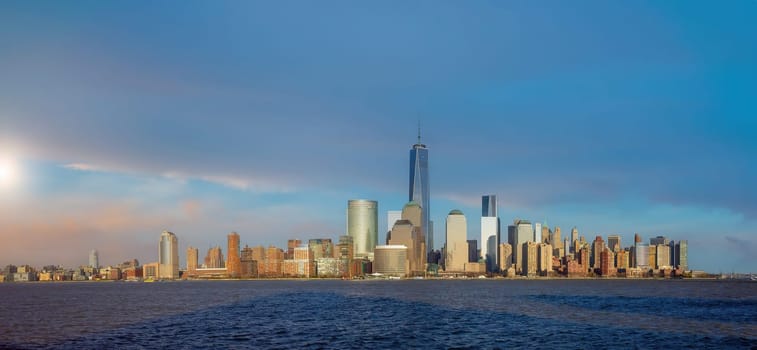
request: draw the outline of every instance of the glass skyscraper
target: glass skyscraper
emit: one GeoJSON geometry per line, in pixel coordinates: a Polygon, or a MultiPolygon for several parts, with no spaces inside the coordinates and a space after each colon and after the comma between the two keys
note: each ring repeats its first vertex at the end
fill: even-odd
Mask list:
{"type": "Polygon", "coordinates": [[[433,231],[430,230],[430,219],[429,215],[430,211],[429,171],[428,162],[428,150],[425,145],[421,143],[420,131],[419,129],[418,139],[418,143],[415,144],[410,151],[409,188],[409,201],[414,201],[420,204],[422,211],[422,231],[425,236],[427,253],[434,250],[434,242],[433,231]]]}
{"type": "Polygon", "coordinates": [[[483,195],[482,198],[482,217],[496,217],[498,216],[497,212],[497,208],[496,195],[483,195]]]}
{"type": "Polygon", "coordinates": [[[353,258],[367,258],[373,261],[374,255],[374,250],[377,244],[378,238],[378,201],[357,199],[348,201],[347,216],[347,235],[351,236],[354,243],[353,258]]]}

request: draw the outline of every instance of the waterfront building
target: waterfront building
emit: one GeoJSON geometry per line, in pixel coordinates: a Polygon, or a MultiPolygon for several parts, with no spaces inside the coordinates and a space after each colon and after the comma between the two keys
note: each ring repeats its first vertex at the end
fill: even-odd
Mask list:
{"type": "Polygon", "coordinates": [[[307,245],[311,251],[313,255],[313,259],[325,258],[334,256],[334,246],[332,240],[328,238],[323,238],[321,239],[310,239],[307,245]]]}
{"type": "Polygon", "coordinates": [[[464,266],[468,261],[467,232],[467,224],[466,219],[462,211],[455,209],[450,211],[446,219],[446,238],[445,261],[445,271],[464,272],[464,266]]]}
{"type": "Polygon", "coordinates": [[[528,241],[522,244],[522,252],[521,256],[523,261],[523,264],[521,269],[522,275],[527,276],[534,276],[538,273],[539,265],[538,259],[539,243],[528,241]]]}
{"type": "Polygon", "coordinates": [[[96,269],[100,267],[99,264],[99,256],[98,251],[94,249],[90,251],[89,256],[89,265],[87,265],[96,269]]]}
{"type": "MultiPolygon", "coordinates": [[[[406,277],[409,273],[409,268],[407,252],[409,251],[409,247],[402,245],[383,245],[381,246],[377,246],[374,251],[374,264],[373,269],[375,273],[377,273],[389,276],[406,277]]],[[[399,222],[395,223],[395,228],[399,223],[399,222]]]]}
{"type": "Polygon", "coordinates": [[[626,270],[630,267],[629,260],[629,250],[625,250],[621,249],[617,253],[615,257],[615,261],[616,267],[619,270],[626,270]]]}
{"type": "Polygon", "coordinates": [[[354,258],[364,258],[373,259],[373,251],[378,241],[378,202],[373,200],[356,199],[348,201],[347,212],[347,235],[352,236],[354,247],[354,258]]]}
{"type": "Polygon", "coordinates": [[[477,240],[473,239],[475,240],[467,240],[468,254],[468,262],[478,262],[480,258],[480,257],[477,244],[477,240]]]}
{"type": "Polygon", "coordinates": [[[512,267],[512,252],[513,254],[512,246],[508,243],[501,243],[499,246],[499,271],[504,272],[508,270],[508,269],[512,267]]]}
{"type": "Polygon", "coordinates": [[[198,267],[198,258],[199,250],[196,248],[191,247],[193,246],[189,246],[186,252],[187,266],[186,268],[188,273],[192,274],[198,267]]]}
{"type": "Polygon", "coordinates": [[[218,269],[225,268],[225,262],[221,247],[219,246],[209,248],[209,249],[204,260],[203,268],[218,269]]]}
{"type": "MultiPolygon", "coordinates": [[[[280,277],[282,274],[282,264],[284,253],[282,249],[276,247],[272,245],[265,249],[264,270],[263,276],[268,277],[280,277]]],[[[295,254],[298,252],[295,248],[295,254]]]]}
{"type": "MultiPolygon", "coordinates": [[[[142,266],[143,270],[143,278],[147,280],[154,280],[159,278],[159,272],[160,266],[159,262],[154,262],[152,263],[145,264],[142,266]]],[[[53,280],[58,280],[54,275],[53,280]]]]}
{"type": "Polygon", "coordinates": [[[552,270],[553,265],[552,260],[553,252],[552,245],[545,243],[538,243],[538,264],[537,273],[543,276],[548,275],[552,270]]]}
{"type": "Polygon", "coordinates": [[[649,245],[641,242],[637,240],[634,247],[635,249],[634,259],[635,265],[633,266],[639,268],[646,269],[650,268],[649,259],[649,245]]]}
{"type": "MultiPolygon", "coordinates": [[[[314,277],[316,273],[315,261],[313,252],[308,245],[303,245],[294,248],[293,259],[286,260],[282,261],[282,273],[284,276],[295,277],[303,277],[305,278],[314,277]]],[[[332,259],[334,258],[328,257],[332,259]]]]}
{"type": "Polygon", "coordinates": [[[163,231],[159,243],[159,261],[158,278],[163,279],[175,279],[179,278],[179,264],[178,243],[178,239],[174,233],[167,231],[163,231]]]}
{"type": "Polygon", "coordinates": [[[318,258],[315,263],[316,266],[315,270],[318,277],[325,278],[323,277],[330,278],[339,277],[343,276],[347,265],[344,265],[344,261],[338,258],[318,258]]]}
{"type": "Polygon", "coordinates": [[[410,220],[402,219],[394,223],[391,233],[391,237],[387,245],[396,247],[403,246],[408,250],[405,256],[408,260],[408,273],[423,272],[423,250],[418,247],[418,246],[423,244],[418,233],[420,229],[419,227],[414,225],[410,220]]]}
{"type": "Polygon", "coordinates": [[[516,266],[516,273],[522,273],[522,268],[524,264],[522,252],[523,252],[523,245],[528,242],[533,238],[533,229],[530,222],[526,220],[515,219],[512,226],[508,226],[508,242],[512,245],[514,254],[513,255],[513,262],[516,266]]]}
{"type": "MultiPolygon", "coordinates": [[[[267,250],[263,245],[259,245],[251,248],[251,255],[253,260],[257,262],[257,269],[256,276],[265,276],[266,272],[266,256],[267,250]]],[[[293,257],[293,250],[292,255],[293,257]]]]}
{"type": "Polygon", "coordinates": [[[299,246],[303,244],[302,243],[300,239],[289,239],[287,242],[287,250],[285,253],[284,259],[294,259],[294,249],[299,246]]]}
{"type": "Polygon", "coordinates": [[[418,133],[418,142],[411,147],[410,154],[409,191],[408,201],[418,203],[422,209],[421,221],[413,224],[420,226],[421,235],[424,236],[424,257],[434,249],[434,239],[430,221],[430,197],[429,174],[429,167],[428,150],[425,144],[421,143],[420,127],[418,133]]]}
{"type": "Polygon", "coordinates": [[[619,235],[608,235],[607,244],[608,248],[612,251],[616,253],[622,250],[621,241],[621,239],[619,235]]]}
{"type": "Polygon", "coordinates": [[[602,251],[603,251],[605,247],[605,243],[601,236],[597,235],[592,245],[592,254],[590,263],[592,268],[596,269],[600,269],[600,255],[602,251]]]}
{"type": "Polygon", "coordinates": [[[649,245],[648,248],[648,258],[647,265],[648,265],[650,269],[656,269],[658,268],[657,263],[657,246],[655,245],[649,245]]]}
{"type": "Polygon", "coordinates": [[[499,232],[499,218],[495,217],[481,217],[481,240],[482,244],[481,249],[481,253],[487,268],[487,271],[492,271],[496,270],[497,262],[497,248],[499,232]]]}
{"type": "Polygon", "coordinates": [[[599,268],[601,276],[606,277],[615,276],[617,271],[614,265],[614,255],[609,248],[605,247],[600,254],[600,268],[599,268]]]}
{"type": "Polygon", "coordinates": [[[237,278],[241,276],[241,261],[239,253],[240,253],[240,236],[235,232],[231,232],[227,237],[227,256],[226,267],[229,277],[233,278],[237,278]]]}
{"type": "Polygon", "coordinates": [[[668,244],[659,244],[655,246],[656,248],[656,263],[657,269],[671,269],[670,256],[670,248],[668,244]]]}
{"type": "Polygon", "coordinates": [[[533,238],[533,242],[538,243],[542,243],[542,224],[538,222],[537,221],[534,225],[533,238]]]}
{"type": "Polygon", "coordinates": [[[578,255],[579,253],[578,259],[582,268],[583,268],[583,272],[584,274],[588,271],[590,267],[589,262],[589,256],[590,258],[589,250],[587,246],[584,246],[579,250],[578,255]]]}
{"type": "Polygon", "coordinates": [[[402,211],[402,219],[396,222],[390,233],[390,238],[387,243],[390,245],[404,245],[408,248],[407,256],[409,263],[409,273],[414,274],[424,274],[427,257],[427,251],[425,248],[425,240],[422,229],[419,223],[424,222],[422,208],[417,202],[411,201],[405,205],[402,211]]]}
{"type": "Polygon", "coordinates": [[[255,260],[253,252],[255,251],[251,248],[245,245],[240,254],[240,277],[245,278],[255,278],[259,276],[258,271],[258,265],[259,261],[255,260]]]}
{"type": "Polygon", "coordinates": [[[679,240],[675,245],[675,252],[674,265],[679,268],[685,271],[688,270],[688,256],[687,252],[688,240],[679,240]]]}

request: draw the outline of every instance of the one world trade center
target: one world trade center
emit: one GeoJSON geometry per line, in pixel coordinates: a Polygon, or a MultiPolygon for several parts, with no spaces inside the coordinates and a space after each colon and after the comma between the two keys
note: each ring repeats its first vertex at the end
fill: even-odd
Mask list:
{"type": "Polygon", "coordinates": [[[414,145],[410,151],[409,201],[415,201],[421,205],[422,213],[422,219],[421,228],[426,240],[426,255],[434,249],[433,229],[429,215],[430,211],[429,202],[430,197],[429,186],[428,150],[425,145],[421,143],[420,128],[418,134],[418,142],[414,145]]]}

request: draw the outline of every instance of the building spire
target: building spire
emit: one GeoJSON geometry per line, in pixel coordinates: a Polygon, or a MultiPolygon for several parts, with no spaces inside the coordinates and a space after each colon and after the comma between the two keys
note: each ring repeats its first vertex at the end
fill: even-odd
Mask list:
{"type": "Polygon", "coordinates": [[[418,144],[421,144],[421,130],[420,119],[418,119],[418,144]]]}

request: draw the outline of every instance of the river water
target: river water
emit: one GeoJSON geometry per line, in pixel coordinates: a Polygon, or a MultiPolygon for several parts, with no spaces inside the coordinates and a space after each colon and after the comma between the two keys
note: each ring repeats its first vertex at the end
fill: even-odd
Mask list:
{"type": "Polygon", "coordinates": [[[315,349],[325,348],[380,349],[415,348],[676,348],[757,348],[757,282],[675,280],[450,280],[354,281],[318,280],[286,281],[192,281],[149,283],[105,282],[0,284],[0,348],[106,349],[201,348],[238,349],[246,348],[315,349]]]}

